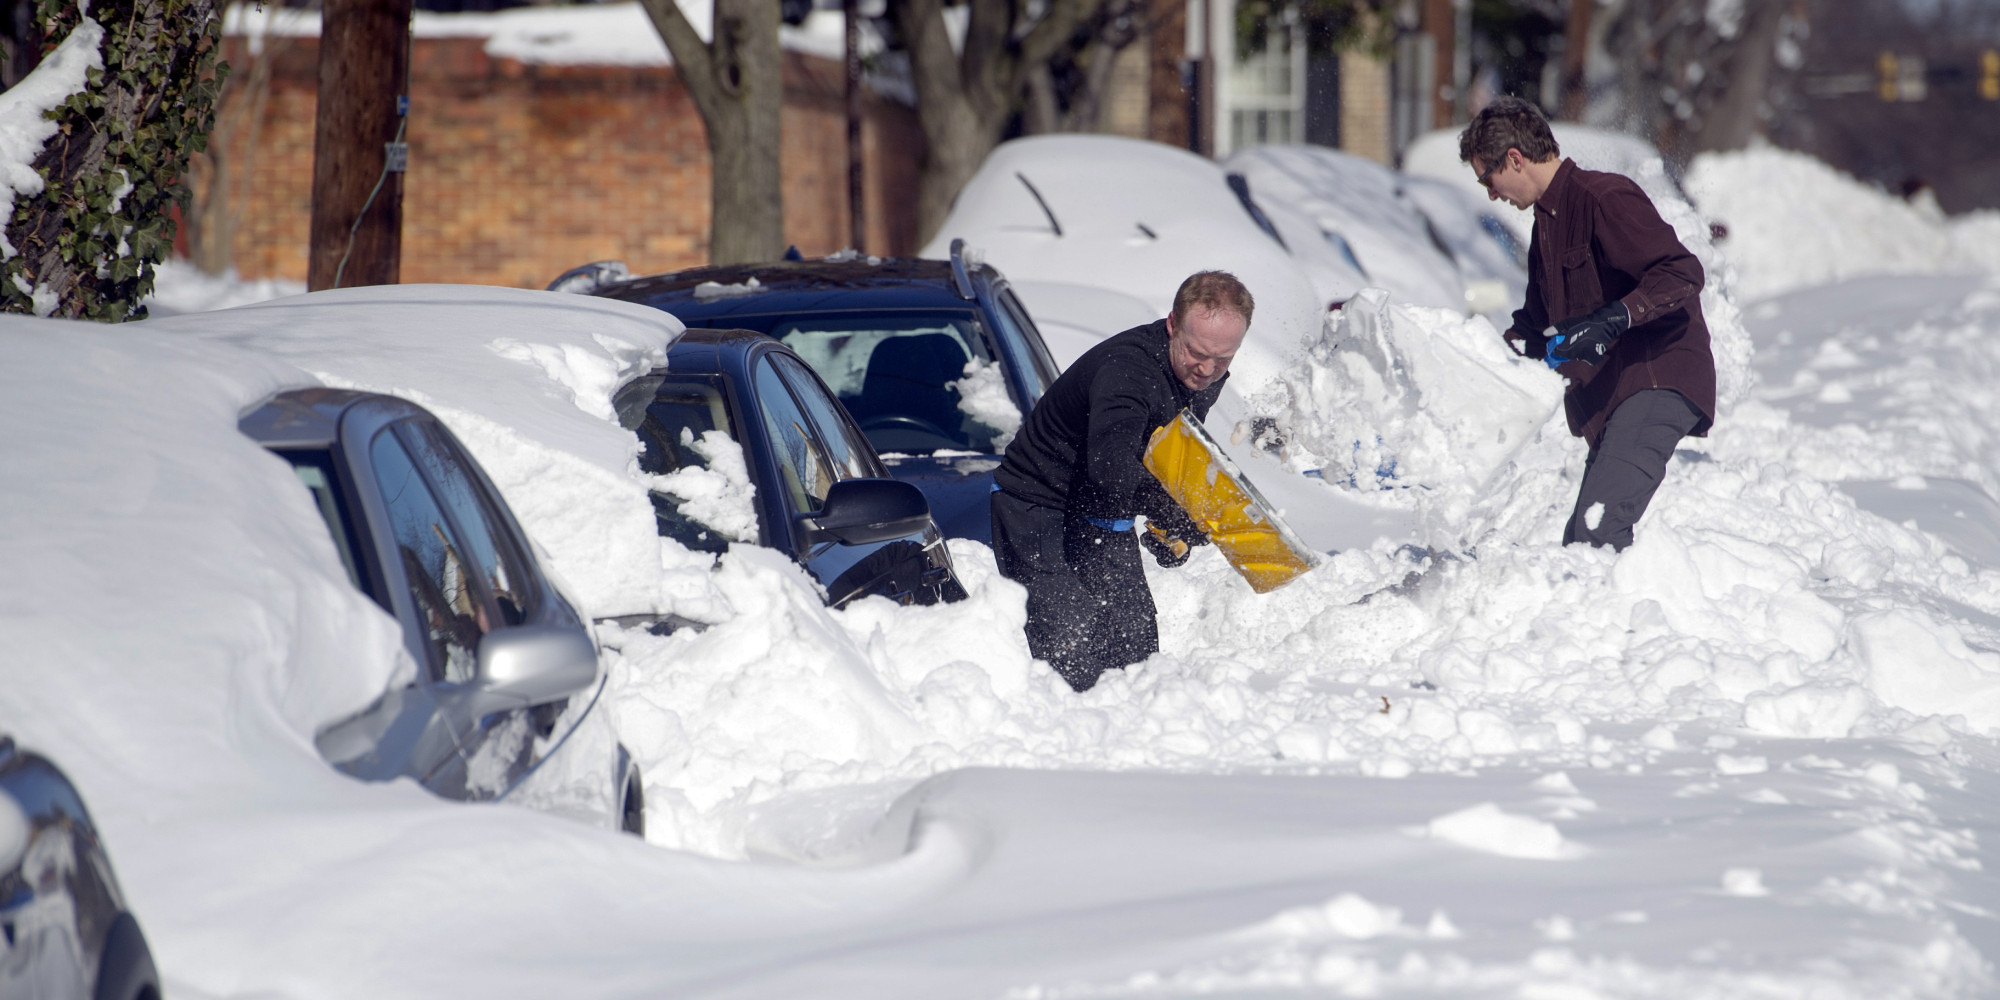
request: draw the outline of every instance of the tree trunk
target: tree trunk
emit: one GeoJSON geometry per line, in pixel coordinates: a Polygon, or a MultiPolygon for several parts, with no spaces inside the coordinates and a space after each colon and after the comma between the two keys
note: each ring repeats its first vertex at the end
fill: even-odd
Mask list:
{"type": "Polygon", "coordinates": [[[920,242],[927,242],[938,232],[958,192],[978,169],[1023,100],[1031,72],[1044,66],[1082,21],[1098,7],[1102,0],[1048,0],[1041,17],[1030,26],[1015,21],[1016,5],[1007,0],[972,0],[963,47],[956,55],[945,27],[941,0],[891,0],[890,11],[909,50],[912,76],[926,148],[920,170],[918,198],[920,242]]]}
{"type": "MultiPolygon", "coordinates": [[[[115,321],[144,316],[138,302],[152,290],[153,268],[171,251],[175,231],[166,207],[185,194],[181,181],[191,153],[202,148],[213,122],[217,36],[214,0],[101,0],[91,6],[91,23],[102,26],[102,75],[53,114],[58,130],[32,163],[47,182],[39,194],[19,198],[4,231],[17,254],[0,265],[0,308],[14,312],[115,321]]],[[[47,38],[65,39],[87,20],[76,6],[55,8],[42,26],[47,38]]]]}
{"type": "Polygon", "coordinates": [[[718,264],[770,260],[781,256],[784,246],[782,190],[779,161],[783,84],[778,36],[779,10],[774,0],[715,0],[713,40],[704,44],[672,0],[641,0],[672,56],[678,75],[702,115],[708,135],[712,167],[710,262],[718,264]]]}
{"type": "Polygon", "coordinates": [[[1752,6],[1746,16],[1740,37],[1726,66],[1728,88],[1717,100],[1697,141],[1698,151],[1736,150],[1747,146],[1751,137],[1761,131],[1760,111],[1769,88],[1774,52],[1785,8],[1776,1],[1752,6]]]}

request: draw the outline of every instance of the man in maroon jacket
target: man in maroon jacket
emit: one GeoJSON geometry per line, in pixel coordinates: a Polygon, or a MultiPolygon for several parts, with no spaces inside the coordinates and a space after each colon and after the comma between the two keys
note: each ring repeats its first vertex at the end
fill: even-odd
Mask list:
{"type": "Polygon", "coordinates": [[[1460,153],[1493,199],[1535,211],[1526,300],[1503,337],[1523,356],[1541,358],[1569,381],[1564,402],[1570,429],[1590,446],[1586,469],[1563,541],[1627,548],[1681,436],[1706,436],[1715,413],[1716,379],[1710,341],[1699,299],[1705,272],[1639,187],[1625,176],[1581,169],[1561,154],[1547,122],[1537,107],[1518,98],[1501,96],[1479,112],[1460,136],[1460,153]]]}

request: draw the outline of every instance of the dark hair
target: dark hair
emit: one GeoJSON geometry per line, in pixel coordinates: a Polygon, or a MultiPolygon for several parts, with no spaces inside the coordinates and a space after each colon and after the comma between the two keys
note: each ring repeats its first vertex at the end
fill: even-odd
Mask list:
{"type": "Polygon", "coordinates": [[[1191,275],[1181,284],[1174,297],[1172,313],[1177,326],[1184,321],[1191,308],[1198,306],[1205,311],[1225,310],[1239,314],[1248,326],[1254,309],[1254,300],[1248,289],[1234,276],[1228,272],[1219,270],[1204,270],[1191,275]]]}
{"type": "Polygon", "coordinates": [[[1560,156],[1559,147],[1541,110],[1532,103],[1510,94],[1496,98],[1474,116],[1459,137],[1459,150],[1462,161],[1470,164],[1476,159],[1490,169],[1501,162],[1510,148],[1518,150],[1527,161],[1540,163],[1560,156]]]}

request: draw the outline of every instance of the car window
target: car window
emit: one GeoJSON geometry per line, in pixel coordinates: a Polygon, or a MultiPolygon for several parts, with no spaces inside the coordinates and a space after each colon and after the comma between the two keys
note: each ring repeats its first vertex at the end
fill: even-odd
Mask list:
{"type": "Polygon", "coordinates": [[[296,475],[312,496],[316,507],[326,524],[339,556],[352,584],[389,610],[391,606],[368,585],[357,557],[359,546],[338,482],[332,455],[324,449],[279,451],[279,455],[290,463],[296,475]]]}
{"type": "Polygon", "coordinates": [[[486,611],[472,584],[471,569],[438,504],[403,445],[389,428],[382,430],[370,444],[370,464],[388,511],[390,526],[423,630],[433,679],[459,683],[475,676],[477,643],[485,631],[486,611]]]}
{"type": "Polygon", "coordinates": [[[833,464],[815,438],[812,426],[766,356],[757,362],[755,376],[756,390],[777,465],[784,480],[785,490],[795,513],[808,513],[818,511],[836,477],[833,464]]]}
{"type": "Polygon", "coordinates": [[[423,467],[440,500],[447,506],[464,544],[464,554],[494,600],[504,625],[518,625],[524,621],[528,595],[524,590],[530,579],[507,531],[490,507],[500,499],[485,496],[465,467],[470,460],[449,439],[441,426],[426,420],[412,420],[399,425],[407,447],[423,467]]]}
{"type": "Polygon", "coordinates": [[[792,357],[773,354],[770,359],[815,423],[841,478],[863,478],[878,475],[869,458],[871,447],[840,410],[821,383],[803,363],[792,357]]]}
{"type": "Polygon", "coordinates": [[[772,327],[771,334],[804,359],[828,385],[879,453],[927,453],[941,449],[987,451],[996,430],[973,418],[963,409],[964,399],[954,384],[996,360],[970,312],[945,314],[878,314],[871,316],[788,319],[772,327]]]}
{"type": "Polygon", "coordinates": [[[1014,366],[1031,396],[1030,409],[1045,392],[1058,373],[1058,367],[1034,325],[1027,310],[1010,289],[1002,288],[996,297],[998,322],[1005,328],[1003,338],[1012,350],[1024,350],[1028,357],[1015,360],[1014,366]]]}

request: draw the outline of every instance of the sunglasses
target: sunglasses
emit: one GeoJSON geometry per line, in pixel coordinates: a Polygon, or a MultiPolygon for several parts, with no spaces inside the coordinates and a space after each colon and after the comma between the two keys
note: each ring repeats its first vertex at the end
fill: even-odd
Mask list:
{"type": "Polygon", "coordinates": [[[1477,176],[1477,182],[1484,188],[1491,190],[1490,179],[1493,174],[1506,165],[1507,160],[1504,154],[1502,159],[1477,176]]]}

